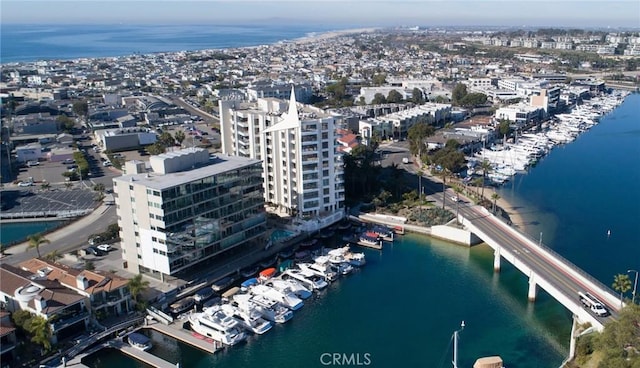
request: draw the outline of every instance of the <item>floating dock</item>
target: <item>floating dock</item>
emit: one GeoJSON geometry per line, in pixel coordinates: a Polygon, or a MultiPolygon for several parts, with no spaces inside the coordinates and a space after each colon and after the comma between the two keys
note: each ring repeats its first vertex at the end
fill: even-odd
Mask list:
{"type": "Polygon", "coordinates": [[[122,341],[110,341],[109,346],[117,349],[125,354],[130,356],[142,362],[158,368],[175,368],[176,364],[171,363],[156,356],[147,352],[133,347],[122,341]]]}
{"type": "Polygon", "coordinates": [[[213,354],[224,347],[222,343],[217,341],[209,342],[206,340],[199,339],[186,331],[174,325],[169,326],[159,323],[155,323],[147,326],[144,328],[150,328],[175,339],[195,347],[206,352],[213,354]]]}

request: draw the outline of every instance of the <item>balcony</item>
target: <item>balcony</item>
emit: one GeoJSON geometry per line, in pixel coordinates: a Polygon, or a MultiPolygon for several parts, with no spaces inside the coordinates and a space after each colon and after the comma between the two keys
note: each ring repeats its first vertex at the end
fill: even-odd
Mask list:
{"type": "Polygon", "coordinates": [[[87,312],[81,312],[71,317],[62,320],[58,320],[52,323],[51,324],[52,330],[54,331],[58,331],[74,324],[89,317],[89,313],[87,312]]]}

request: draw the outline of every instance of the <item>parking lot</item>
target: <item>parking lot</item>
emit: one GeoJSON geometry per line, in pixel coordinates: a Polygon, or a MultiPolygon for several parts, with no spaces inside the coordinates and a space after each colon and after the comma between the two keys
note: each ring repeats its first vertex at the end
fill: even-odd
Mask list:
{"type": "Polygon", "coordinates": [[[42,190],[21,189],[14,189],[4,190],[1,192],[2,202],[2,218],[39,217],[48,217],[52,216],[63,217],[71,217],[91,211],[101,203],[96,200],[97,193],[93,191],[85,189],[55,189],[46,191],[42,190]]]}

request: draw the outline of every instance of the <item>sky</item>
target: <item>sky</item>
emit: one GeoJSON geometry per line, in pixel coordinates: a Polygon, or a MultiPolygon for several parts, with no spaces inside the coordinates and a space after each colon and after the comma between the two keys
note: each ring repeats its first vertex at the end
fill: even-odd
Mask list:
{"type": "Polygon", "coordinates": [[[640,0],[483,0],[386,0],[382,1],[360,0],[290,0],[286,1],[212,0],[186,1],[170,0],[77,0],[73,1],[1,0],[0,5],[0,19],[3,24],[116,24],[120,23],[133,24],[217,24],[263,22],[319,23],[346,26],[431,26],[458,25],[574,27],[578,28],[611,27],[640,28],[640,0]]]}

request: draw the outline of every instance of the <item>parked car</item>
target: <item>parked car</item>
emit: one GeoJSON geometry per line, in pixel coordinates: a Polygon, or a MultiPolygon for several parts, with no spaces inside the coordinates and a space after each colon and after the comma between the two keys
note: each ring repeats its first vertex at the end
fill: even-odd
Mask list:
{"type": "Polygon", "coordinates": [[[28,167],[38,166],[39,164],[39,162],[37,161],[28,161],[27,164],[28,167]]]}
{"type": "Polygon", "coordinates": [[[111,245],[107,244],[101,244],[97,246],[97,249],[101,250],[105,252],[109,252],[112,248],[111,245]]]}
{"type": "Polygon", "coordinates": [[[106,253],[103,251],[95,247],[91,246],[86,248],[85,249],[85,253],[88,255],[100,256],[104,256],[106,253]]]}
{"type": "Polygon", "coordinates": [[[27,187],[35,185],[32,183],[34,182],[26,182],[22,181],[18,183],[18,186],[21,187],[27,187]]]}
{"type": "Polygon", "coordinates": [[[109,161],[105,161],[101,164],[105,167],[110,166],[112,166],[112,163],[109,161]]]}
{"type": "Polygon", "coordinates": [[[75,160],[73,159],[67,158],[69,159],[66,159],[62,162],[65,164],[74,164],[75,162],[75,160]]]}

